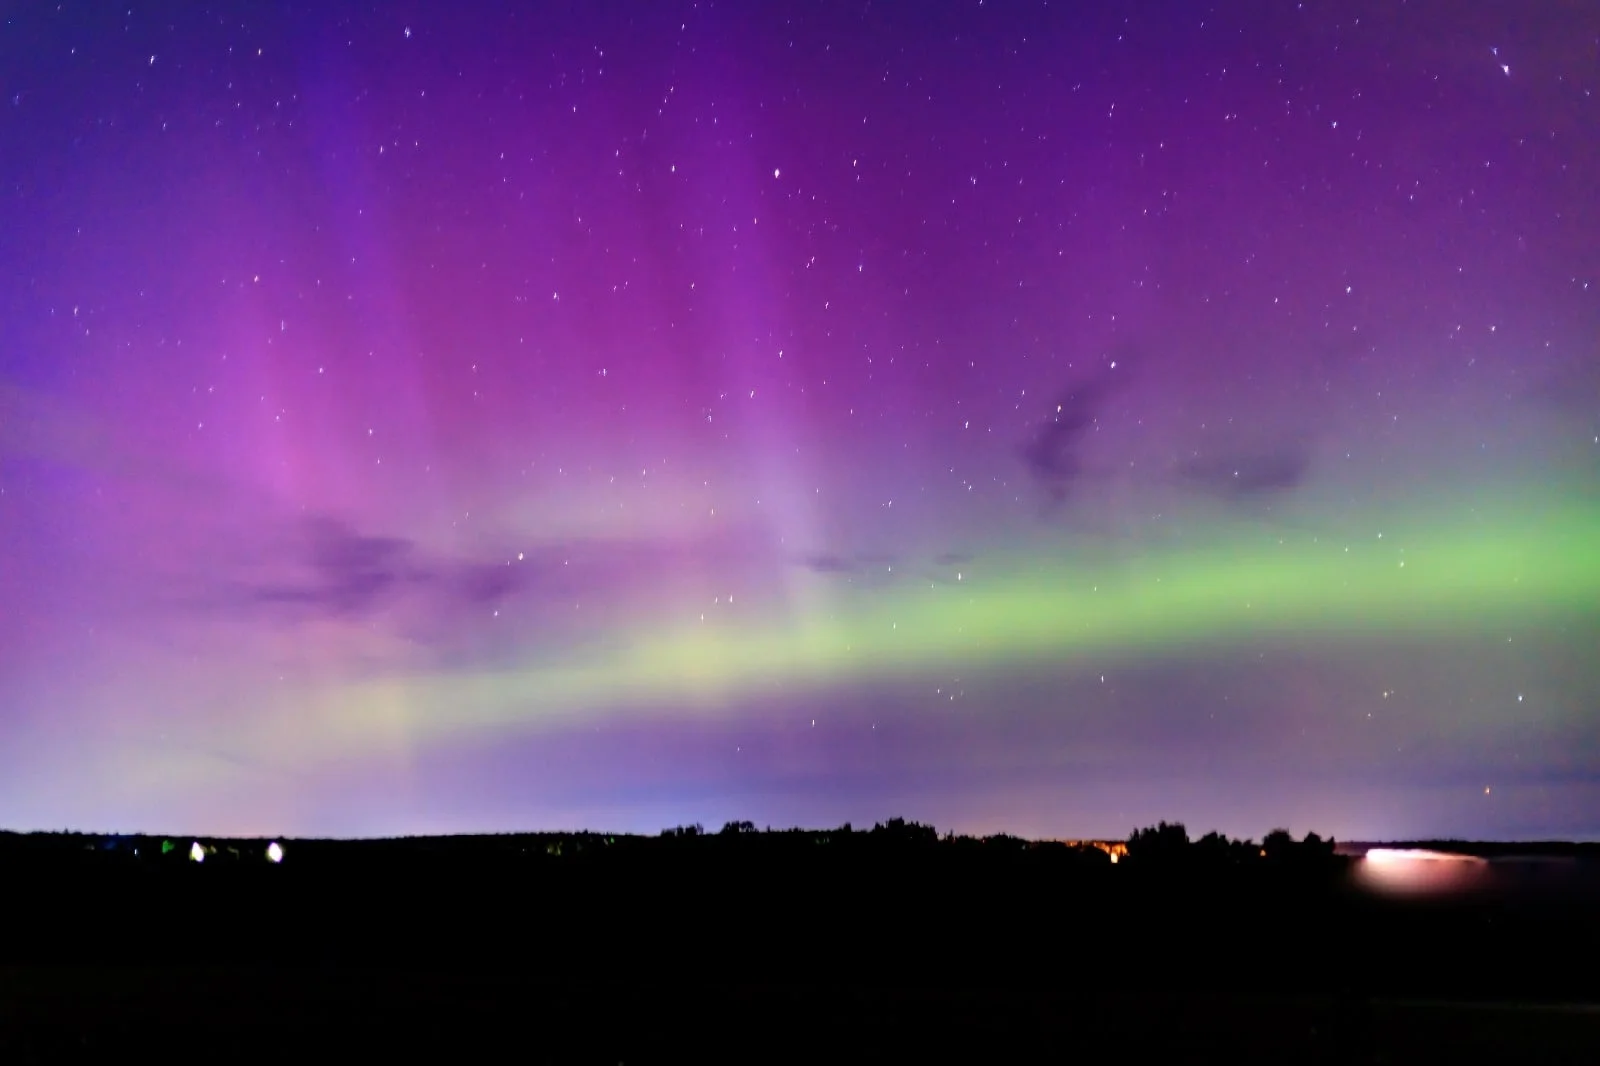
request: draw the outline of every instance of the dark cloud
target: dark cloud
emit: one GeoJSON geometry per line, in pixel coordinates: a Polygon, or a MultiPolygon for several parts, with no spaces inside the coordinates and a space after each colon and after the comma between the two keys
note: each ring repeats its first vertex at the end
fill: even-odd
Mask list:
{"type": "Polygon", "coordinates": [[[1180,484],[1229,500],[1240,500],[1292,491],[1304,483],[1310,466],[1309,450],[1298,443],[1286,443],[1276,449],[1196,458],[1180,465],[1175,473],[1180,484]]]}
{"type": "Polygon", "coordinates": [[[1081,501],[1087,485],[1129,481],[1185,488],[1235,504],[1288,493],[1302,486],[1310,472],[1312,451],[1308,435],[1268,433],[1263,440],[1232,440],[1226,447],[1210,449],[1178,464],[1163,475],[1117,469],[1089,461],[1090,439],[1106,414],[1112,400],[1127,389],[1132,376],[1108,369],[1084,379],[1059,394],[1047,419],[1038,425],[1019,453],[1032,480],[1046,492],[1049,510],[1057,510],[1076,498],[1081,501]]]}
{"type": "Polygon", "coordinates": [[[1052,506],[1060,506],[1072,495],[1089,474],[1084,457],[1085,439],[1093,430],[1108,401],[1121,386],[1123,379],[1112,379],[1110,371],[1103,371],[1076,384],[1059,394],[1048,417],[1038,425],[1019,453],[1031,478],[1045,490],[1052,506]]]}
{"type": "MultiPolygon", "coordinates": [[[[364,532],[336,517],[323,515],[278,526],[268,523],[253,532],[249,551],[238,551],[217,563],[221,568],[198,594],[180,598],[186,606],[246,612],[266,611],[293,622],[317,618],[382,620],[383,625],[431,648],[486,645],[492,641],[484,626],[494,626],[512,639],[534,633],[554,636],[574,629],[573,604],[582,602],[582,624],[604,625],[607,609],[649,593],[686,573],[719,573],[742,589],[756,588],[763,580],[776,580],[783,561],[751,530],[738,530],[707,538],[570,539],[523,545],[514,550],[471,557],[432,550],[408,538],[364,532]]],[[[807,563],[822,569],[855,565],[843,557],[818,556],[807,563]]]]}
{"type": "Polygon", "coordinates": [[[968,553],[952,552],[934,556],[931,560],[931,568],[919,560],[878,553],[861,553],[853,555],[818,553],[803,557],[799,564],[814,573],[847,576],[851,582],[873,587],[883,587],[907,580],[954,583],[957,577],[949,570],[970,562],[974,557],[968,553]]]}
{"type": "Polygon", "coordinates": [[[411,563],[415,547],[405,539],[362,535],[335,518],[321,516],[302,522],[287,540],[287,576],[240,583],[236,591],[239,599],[260,604],[299,607],[309,612],[343,616],[368,613],[405,583],[425,576],[411,563]]]}
{"type": "Polygon", "coordinates": [[[822,552],[804,556],[798,562],[807,569],[822,574],[839,574],[852,575],[882,572],[886,573],[900,561],[896,556],[877,552],[862,552],[848,555],[822,552]]]}
{"type": "Polygon", "coordinates": [[[359,613],[370,609],[405,581],[427,581],[430,576],[413,563],[414,545],[403,538],[362,535],[335,519],[323,517],[308,523],[308,548],[306,561],[311,571],[311,580],[293,590],[307,595],[304,601],[321,605],[339,614],[359,613]]]}
{"type": "Polygon", "coordinates": [[[844,574],[855,573],[860,568],[855,560],[838,555],[828,554],[815,554],[802,558],[801,563],[805,568],[817,573],[830,574],[844,574]]]}
{"type": "Polygon", "coordinates": [[[493,604],[515,593],[521,584],[518,574],[508,566],[427,556],[408,538],[360,533],[337,517],[319,516],[301,522],[268,553],[280,556],[265,560],[277,576],[236,581],[230,599],[236,603],[295,608],[306,614],[344,617],[364,615],[390,607],[405,598],[425,597],[442,603],[493,604]]]}

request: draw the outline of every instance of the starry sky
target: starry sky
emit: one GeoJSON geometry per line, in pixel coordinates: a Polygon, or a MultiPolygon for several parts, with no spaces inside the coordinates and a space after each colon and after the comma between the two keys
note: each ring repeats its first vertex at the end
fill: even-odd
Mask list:
{"type": "Polygon", "coordinates": [[[0,824],[15,828],[341,835],[585,828],[651,832],[685,822],[823,826],[904,816],[962,832],[1115,837],[1161,818],[1256,838],[1275,825],[1353,838],[1600,836],[1600,13],[1583,3],[799,2],[102,4],[12,6],[0,32],[0,824]]]}

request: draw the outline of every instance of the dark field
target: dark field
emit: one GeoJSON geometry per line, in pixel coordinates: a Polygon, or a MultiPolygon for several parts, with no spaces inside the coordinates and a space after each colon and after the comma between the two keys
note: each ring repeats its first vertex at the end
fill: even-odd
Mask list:
{"type": "Polygon", "coordinates": [[[1394,1000],[1353,1003],[1318,997],[1225,994],[1203,989],[1179,995],[1115,990],[893,988],[848,983],[817,986],[719,982],[709,977],[671,984],[556,982],[477,974],[349,967],[128,967],[8,968],[0,972],[4,1061],[112,1061],[145,1049],[225,1061],[321,1061],[336,1054],[435,1059],[514,1052],[520,1061],[625,1062],[676,1061],[1081,1061],[1088,1055],[1180,1062],[1485,1062],[1594,1063],[1600,1016],[1588,1007],[1394,1000]]]}
{"type": "Polygon", "coordinates": [[[1166,861],[1110,863],[1070,851],[795,846],[703,839],[667,847],[626,842],[550,851],[511,843],[363,846],[293,842],[281,867],[258,861],[109,861],[100,853],[8,862],[10,930],[0,954],[0,1062],[103,1060],[146,1047],[231,1061],[343,1054],[441,1058],[511,1052],[528,1061],[857,1060],[1069,1061],[1087,1055],[1217,1062],[1600,1062],[1600,985],[1592,961],[1600,944],[1600,908],[1582,861],[1534,886],[1514,879],[1454,895],[1386,897],[1361,888],[1350,860],[1211,865],[1166,861]]]}

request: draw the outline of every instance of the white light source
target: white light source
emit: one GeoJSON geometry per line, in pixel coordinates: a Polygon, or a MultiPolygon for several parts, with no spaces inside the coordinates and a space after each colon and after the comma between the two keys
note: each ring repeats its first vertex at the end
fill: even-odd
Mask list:
{"type": "Polygon", "coordinates": [[[1482,857],[1434,851],[1425,849],[1373,848],[1366,852],[1364,860],[1357,869],[1357,879],[1368,887],[1386,894],[1413,895],[1445,895],[1470,890],[1483,884],[1488,872],[1488,861],[1482,857]]]}
{"type": "Polygon", "coordinates": [[[199,842],[194,842],[191,847],[189,854],[191,860],[198,863],[204,861],[205,857],[205,850],[199,842]]]}
{"type": "Polygon", "coordinates": [[[269,862],[276,864],[283,860],[283,850],[280,844],[274,841],[269,844],[266,850],[266,856],[269,862]]]}

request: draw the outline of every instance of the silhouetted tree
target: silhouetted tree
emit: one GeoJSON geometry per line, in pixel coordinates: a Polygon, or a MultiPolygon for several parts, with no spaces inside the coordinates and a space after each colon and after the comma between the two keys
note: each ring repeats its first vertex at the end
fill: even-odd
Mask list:
{"type": "Polygon", "coordinates": [[[1186,828],[1182,823],[1169,823],[1162,821],[1157,826],[1133,830],[1127,842],[1127,851],[1130,861],[1148,863],[1170,863],[1180,861],[1187,856],[1189,840],[1186,828]]]}
{"type": "Polygon", "coordinates": [[[915,822],[908,822],[902,818],[896,817],[885,822],[876,824],[871,832],[872,836],[893,844],[936,844],[939,838],[936,827],[915,822]]]}
{"type": "Polygon", "coordinates": [[[1231,866],[1247,864],[1260,858],[1260,846],[1248,839],[1231,839],[1213,830],[1194,843],[1194,854],[1199,861],[1210,866],[1226,865],[1231,866]]]}
{"type": "Polygon", "coordinates": [[[1295,846],[1295,842],[1289,831],[1283,828],[1276,828],[1269,832],[1263,839],[1262,849],[1269,860],[1287,860],[1292,859],[1295,846]]]}
{"type": "Polygon", "coordinates": [[[698,837],[704,835],[704,828],[700,823],[691,824],[666,829],[660,834],[664,837],[698,837]]]}
{"type": "Polygon", "coordinates": [[[1262,849],[1268,861],[1276,865],[1289,866],[1299,869],[1321,869],[1334,866],[1338,860],[1335,851],[1335,842],[1331,837],[1325,840],[1314,832],[1308,832],[1303,840],[1296,842],[1288,830],[1279,828],[1272,831],[1264,838],[1262,849]]]}

